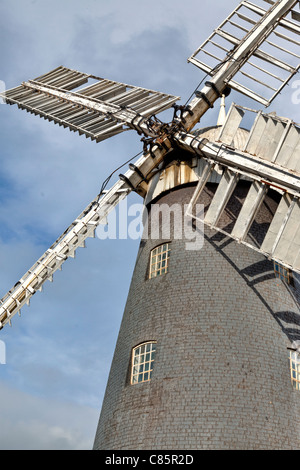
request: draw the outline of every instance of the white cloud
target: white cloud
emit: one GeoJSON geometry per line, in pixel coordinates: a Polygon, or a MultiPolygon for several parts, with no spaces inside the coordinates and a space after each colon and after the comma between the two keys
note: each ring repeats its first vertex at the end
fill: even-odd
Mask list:
{"type": "Polygon", "coordinates": [[[45,399],[28,394],[14,388],[9,387],[0,380],[0,399],[3,406],[1,410],[0,445],[1,450],[88,450],[92,449],[94,437],[98,419],[98,410],[87,406],[81,406],[62,401],[56,400],[45,399]]]}

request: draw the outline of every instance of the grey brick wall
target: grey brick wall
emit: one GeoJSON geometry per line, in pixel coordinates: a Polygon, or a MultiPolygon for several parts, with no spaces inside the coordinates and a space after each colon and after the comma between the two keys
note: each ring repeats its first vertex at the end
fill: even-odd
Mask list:
{"type": "MultiPolygon", "coordinates": [[[[162,276],[148,280],[150,251],[162,241],[148,239],[141,241],[131,285],[112,364],[94,445],[96,449],[300,449],[300,392],[293,389],[291,384],[287,349],[293,340],[300,339],[300,320],[299,309],[292,292],[281,280],[275,278],[272,263],[256,252],[214,231],[205,230],[204,247],[198,251],[185,251],[185,240],[172,240],[169,272],[162,276]],[[147,340],[157,340],[157,352],[151,381],[130,386],[129,373],[132,347],[147,340]]],[[[158,203],[188,203],[195,187],[183,187],[162,196],[158,203]]],[[[271,198],[261,210],[252,232],[252,241],[259,237],[276,204],[271,198]]],[[[231,223],[237,200],[232,200],[233,211],[228,210],[221,222],[224,227],[231,223]]],[[[207,205],[215,188],[209,184],[200,201],[207,205]]],[[[239,187],[241,202],[246,193],[245,184],[239,187]]]]}

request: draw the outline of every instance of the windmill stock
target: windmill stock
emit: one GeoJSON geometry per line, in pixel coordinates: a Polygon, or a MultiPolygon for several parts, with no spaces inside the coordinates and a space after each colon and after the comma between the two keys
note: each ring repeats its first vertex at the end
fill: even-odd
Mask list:
{"type": "MultiPolygon", "coordinates": [[[[136,191],[148,204],[154,201],[189,203],[189,212],[202,197],[207,207],[203,222],[212,231],[205,234],[214,252],[201,255],[224,267],[235,264],[234,257],[223,252],[222,262],[218,257],[221,250],[209,233],[228,237],[240,252],[240,260],[250,259],[248,267],[272,260],[294,273],[300,273],[300,167],[298,163],[300,144],[300,127],[290,120],[233,104],[223,125],[213,131],[193,131],[203,115],[209,111],[220,97],[229,95],[231,89],[237,90],[267,107],[299,69],[300,63],[291,63],[282,58],[282,51],[298,61],[299,56],[282,45],[274,45],[272,35],[289,45],[300,46],[297,41],[300,31],[295,8],[299,2],[290,0],[268,1],[268,8],[244,0],[210,37],[188,60],[208,75],[204,86],[186,107],[177,105],[178,97],[102,78],[62,67],[40,76],[2,94],[6,102],[51,121],[98,142],[128,130],[134,130],[142,137],[144,153],[108,192],[97,196],[68,228],[0,301],[0,326],[4,328],[42,286],[69,257],[74,257],[76,250],[84,245],[86,238],[95,236],[96,228],[130,191],[136,191]],[[243,192],[240,210],[228,230],[228,223],[218,224],[227,217],[227,207],[236,190],[243,192]],[[274,204],[272,216],[263,220],[263,233],[251,244],[252,228],[262,208],[274,204]],[[174,106],[174,117],[171,123],[162,123],[155,114],[174,106]],[[248,111],[255,116],[251,129],[245,133],[241,123],[248,111]],[[255,91],[257,83],[272,90],[272,97],[267,97],[255,91]],[[180,176],[175,178],[174,160],[178,161],[178,152],[182,152],[180,176]],[[280,83],[276,87],[261,79],[263,73],[280,83]],[[242,38],[227,31],[230,25],[243,32],[242,38]],[[237,80],[240,75],[255,85],[253,89],[237,80]],[[266,43],[274,48],[276,56],[262,49],[266,43]],[[217,60],[217,64],[198,58],[201,54],[217,60]],[[225,53],[222,59],[216,56],[211,46],[225,53]],[[249,75],[248,64],[256,70],[258,75],[249,75]],[[216,185],[207,200],[208,185],[216,185]],[[168,173],[175,179],[171,184],[167,183],[168,173]],[[155,177],[157,171],[162,175],[160,184],[155,177]],[[91,78],[97,83],[85,86],[91,78]]],[[[211,420],[192,422],[183,399],[174,407],[179,424],[176,432],[169,419],[170,410],[165,403],[164,392],[172,398],[176,390],[184,390],[182,371],[170,374],[167,360],[163,367],[158,364],[176,336],[166,339],[163,332],[147,326],[132,338],[127,332],[133,329],[134,321],[131,307],[130,313],[125,311],[95,442],[95,448],[158,448],[178,448],[181,444],[186,448],[250,447],[263,445],[267,448],[280,447],[279,436],[284,426],[284,419],[299,421],[299,415],[282,406],[279,433],[270,426],[263,437],[256,431],[247,438],[242,432],[240,439],[233,432],[224,442],[217,431],[215,438],[206,438],[203,431],[211,420]],[[154,356],[157,344],[157,354],[151,379],[144,370],[140,383],[134,384],[134,361],[138,359],[140,367],[150,367],[154,359],[145,365],[141,359],[144,349],[154,356]],[[148,402],[142,392],[144,411],[137,411],[137,423],[145,423],[150,429],[140,435],[130,424],[140,396],[138,388],[146,385],[150,397],[148,402]],[[167,407],[169,412],[158,425],[158,414],[167,407]],[[159,396],[157,408],[152,404],[151,387],[154,395],[159,396]],[[129,339],[124,350],[124,336],[129,339]],[[163,438],[156,434],[157,425],[163,438]],[[129,368],[132,376],[128,378],[129,368]]],[[[143,286],[137,284],[138,272],[148,272],[149,256],[160,246],[167,258],[171,246],[170,265],[164,274],[168,279],[166,299],[161,299],[161,311],[167,311],[166,305],[175,294],[172,278],[172,256],[179,256],[174,240],[161,240],[160,245],[149,240],[142,249],[141,261],[137,263],[127,304],[132,305],[137,289],[145,298],[136,317],[144,318],[150,294],[160,281],[161,267],[152,280],[143,274],[143,286]]],[[[257,299],[261,300],[269,314],[277,311],[270,298],[274,293],[268,283],[265,294],[252,286],[247,308],[255,319],[258,308],[257,299]]],[[[277,358],[284,344],[297,349],[297,336],[283,339],[275,320],[274,337],[282,344],[273,353],[277,358]]],[[[196,258],[199,254],[195,253],[184,262],[192,265],[191,286],[199,274],[196,258]]],[[[234,271],[239,274],[237,284],[251,286],[245,277],[246,266],[240,267],[236,261],[234,271]]],[[[226,414],[212,427],[221,433],[225,426],[234,426],[226,414]]],[[[193,326],[187,320],[185,339],[198,324],[204,329],[201,315],[193,326]]],[[[299,435],[294,438],[285,437],[284,447],[300,446],[299,435]]],[[[207,397],[199,392],[199,403],[193,394],[200,384],[195,380],[196,388],[191,386],[190,393],[198,406],[207,397]]],[[[250,427],[243,410],[238,419],[243,430],[250,427]]],[[[298,308],[286,295],[282,286],[281,294],[291,310],[298,308]]],[[[253,395],[262,377],[247,388],[253,395]]],[[[206,270],[206,280],[213,285],[215,278],[206,270]]],[[[271,328],[269,318],[264,326],[266,330],[271,328]]],[[[229,350],[224,348],[222,356],[229,355],[229,350]]],[[[300,320],[294,314],[296,329],[300,320]]],[[[275,382],[268,392],[274,394],[275,382]]],[[[300,400],[292,394],[289,401],[300,400]]],[[[159,322],[152,311],[153,323],[159,322]]],[[[191,302],[196,302],[197,296],[194,292],[191,302]]],[[[170,332],[176,326],[169,324],[170,332]]],[[[273,414],[270,423],[276,421],[273,414]]]]}

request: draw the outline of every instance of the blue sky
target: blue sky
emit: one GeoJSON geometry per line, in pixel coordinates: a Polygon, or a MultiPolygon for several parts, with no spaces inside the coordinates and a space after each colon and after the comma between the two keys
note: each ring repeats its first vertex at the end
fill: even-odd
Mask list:
{"type": "MultiPolygon", "coordinates": [[[[88,240],[86,249],[79,249],[75,260],[69,259],[54,277],[54,283],[45,283],[44,292],[35,294],[30,306],[23,309],[21,318],[15,316],[12,328],[7,326],[0,332],[0,338],[6,344],[6,365],[0,365],[0,449],[88,449],[92,447],[108,374],[138,248],[137,240],[88,240]]],[[[101,77],[181,96],[183,104],[204,77],[202,72],[186,61],[188,57],[237,5],[238,1],[155,0],[151,1],[87,0],[83,3],[76,0],[0,0],[1,78],[9,89],[62,65],[101,77]]],[[[118,166],[142,150],[141,138],[131,131],[98,144],[11,106],[0,105],[1,170],[0,179],[0,298],[11,288],[98,193],[104,179],[118,166]]],[[[271,107],[283,116],[288,116],[299,122],[298,108],[291,100],[291,90],[287,88],[271,107]]],[[[204,120],[202,126],[216,123],[218,111],[217,105],[204,120]]],[[[229,99],[258,109],[258,105],[232,93],[229,99]]],[[[141,202],[136,195],[131,195],[129,202],[141,202]]]]}

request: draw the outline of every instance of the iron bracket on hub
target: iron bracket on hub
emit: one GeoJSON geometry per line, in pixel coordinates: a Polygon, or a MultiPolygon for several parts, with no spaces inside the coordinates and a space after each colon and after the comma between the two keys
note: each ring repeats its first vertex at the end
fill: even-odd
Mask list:
{"type": "Polygon", "coordinates": [[[195,92],[196,97],[203,99],[211,109],[212,108],[214,107],[214,104],[210,102],[210,101],[205,94],[205,93],[198,91],[195,92]]]}
{"type": "Polygon", "coordinates": [[[143,137],[141,140],[143,143],[143,152],[146,153],[149,151],[150,154],[152,158],[155,158],[155,155],[153,151],[153,147],[157,145],[160,150],[163,150],[163,145],[158,142],[155,141],[155,138],[147,138],[143,137]],[[148,146],[149,146],[149,150],[148,151],[148,146]]]}
{"type": "Polygon", "coordinates": [[[119,176],[120,180],[124,181],[131,190],[136,191],[136,189],[129,179],[124,175],[123,174],[119,174],[119,176]]]}
{"type": "Polygon", "coordinates": [[[187,106],[174,104],[171,106],[174,108],[174,112],[173,121],[174,122],[177,117],[178,120],[177,112],[180,111],[180,121],[183,123],[187,122],[184,120],[183,115],[184,112],[188,112],[191,116],[194,114],[192,110],[191,111],[190,106],[187,106]]]}
{"type": "Polygon", "coordinates": [[[141,180],[141,182],[146,180],[145,179],[145,178],[142,172],[141,171],[137,166],[132,163],[130,163],[129,166],[130,169],[135,172],[140,176],[141,180]]]}
{"type": "Polygon", "coordinates": [[[220,91],[213,82],[207,81],[206,80],[205,85],[212,88],[219,97],[222,97],[224,95],[226,98],[231,92],[231,88],[228,86],[227,85],[221,93],[220,91]]]}

